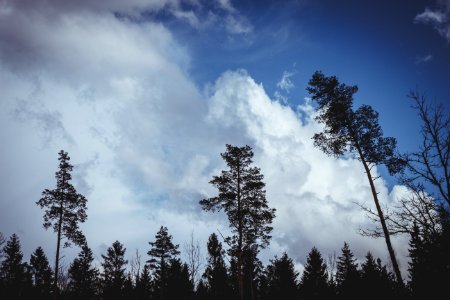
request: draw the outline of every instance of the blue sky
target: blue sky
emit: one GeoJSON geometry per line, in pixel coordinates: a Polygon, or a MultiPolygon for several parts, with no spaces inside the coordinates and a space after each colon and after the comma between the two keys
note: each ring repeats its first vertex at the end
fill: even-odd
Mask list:
{"type": "MultiPolygon", "coordinates": [[[[0,138],[3,142],[0,152],[0,231],[8,236],[16,231],[22,240],[26,257],[39,245],[53,258],[55,235],[42,229],[42,212],[35,204],[44,189],[53,187],[59,149],[68,151],[74,165],[74,185],[88,200],[88,221],[81,226],[97,258],[117,239],[124,243],[130,256],[136,248],[144,255],[159,226],[166,225],[177,243],[184,244],[192,232],[203,245],[214,230],[227,234],[228,226],[225,215],[202,212],[197,201],[217,193],[208,181],[225,167],[220,155],[227,143],[253,146],[256,164],[264,173],[269,205],[277,209],[272,244],[260,256],[264,262],[285,250],[292,256],[300,271],[310,249],[315,246],[325,255],[339,250],[346,240],[361,260],[369,249],[384,261],[388,258],[383,240],[360,237],[357,229],[373,226],[354,202],[371,205],[370,190],[359,162],[353,159],[333,159],[313,147],[311,137],[322,128],[313,120],[314,108],[306,100],[305,86],[314,71],[321,70],[328,75],[336,75],[342,82],[360,86],[354,105],[370,104],[378,111],[384,132],[397,138],[400,152],[415,150],[419,142],[419,122],[405,94],[416,88],[447,107],[450,93],[450,3],[446,1],[276,1],[182,0],[26,1],[0,1],[0,138]]],[[[383,205],[394,209],[400,198],[409,193],[392,178],[386,177],[376,183],[383,205]]],[[[400,236],[393,239],[403,272],[407,267],[407,237],[400,236]]],[[[64,251],[68,260],[79,250],[73,247],[64,251]]]]}

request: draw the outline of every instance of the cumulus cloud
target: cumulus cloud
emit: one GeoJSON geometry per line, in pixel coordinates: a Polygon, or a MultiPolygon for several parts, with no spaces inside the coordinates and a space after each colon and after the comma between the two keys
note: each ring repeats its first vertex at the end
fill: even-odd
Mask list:
{"type": "MultiPolygon", "coordinates": [[[[69,2],[54,4],[48,1],[19,1],[20,8],[7,1],[0,11],[0,81],[2,85],[2,97],[0,103],[0,138],[3,142],[0,151],[0,179],[2,195],[0,202],[0,227],[5,234],[20,233],[26,255],[42,244],[50,256],[54,248],[54,235],[41,229],[42,213],[35,204],[43,189],[55,186],[54,173],[57,168],[57,152],[62,148],[69,152],[74,164],[74,184],[88,199],[88,221],[81,226],[97,256],[116,239],[124,243],[130,254],[137,248],[145,254],[161,223],[167,226],[177,243],[183,244],[192,232],[204,244],[209,234],[217,229],[226,234],[228,228],[225,215],[201,212],[198,201],[217,193],[207,182],[225,167],[219,154],[224,151],[226,143],[253,146],[255,164],[261,168],[265,178],[269,204],[277,209],[272,246],[261,255],[265,261],[285,249],[301,265],[312,246],[317,246],[325,255],[340,248],[346,240],[361,259],[369,249],[386,261],[388,256],[383,240],[367,239],[356,234],[359,226],[371,226],[363,213],[354,203],[370,199],[370,190],[359,162],[350,158],[337,160],[326,156],[313,146],[311,136],[322,128],[313,119],[314,111],[307,101],[295,110],[269,97],[261,84],[256,82],[245,70],[225,71],[205,92],[190,79],[188,70],[189,56],[163,24],[150,22],[137,23],[117,17],[109,11],[142,6],[141,1],[133,1],[125,8],[122,1],[83,2],[84,9],[71,7],[69,2]],[[51,10],[39,10],[39,5],[51,5],[58,18],[52,17],[51,10]]],[[[376,181],[381,200],[387,206],[396,200],[383,181],[376,181]]],[[[394,241],[402,266],[406,268],[406,243],[400,239],[394,241]]],[[[67,258],[75,252],[75,248],[66,252],[67,258]]],[[[231,5],[229,1],[219,1],[224,6],[231,5]]],[[[152,5],[162,5],[157,0],[152,5]]]]}
{"type": "Polygon", "coordinates": [[[432,9],[427,7],[424,12],[420,13],[421,14],[416,15],[414,20],[416,23],[420,23],[429,24],[433,26],[435,30],[449,42],[450,42],[450,1],[446,0],[438,0],[437,3],[436,8],[432,9]]]}

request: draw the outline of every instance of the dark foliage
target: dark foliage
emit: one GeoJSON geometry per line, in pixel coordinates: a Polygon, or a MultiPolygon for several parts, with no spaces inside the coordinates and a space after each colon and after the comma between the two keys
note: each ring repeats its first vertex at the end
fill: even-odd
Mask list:
{"type": "Polygon", "coordinates": [[[70,279],[68,290],[70,296],[75,299],[94,299],[99,294],[100,282],[100,275],[98,270],[93,265],[93,254],[91,250],[87,245],[83,245],[81,251],[71,264],[68,271],[70,279]]]}
{"type": "Polygon", "coordinates": [[[265,195],[263,176],[260,172],[259,168],[251,166],[253,153],[249,146],[239,147],[230,145],[226,145],[226,152],[221,154],[229,169],[222,171],[220,176],[214,176],[210,183],[218,189],[218,196],[201,200],[200,204],[204,210],[209,211],[224,210],[227,215],[233,235],[226,238],[226,241],[230,247],[229,254],[236,258],[236,273],[238,281],[238,287],[240,298],[242,300],[244,296],[244,272],[243,268],[244,262],[244,251],[257,252],[259,248],[263,248],[269,244],[272,228],[270,225],[275,215],[275,210],[268,207],[265,195]]]}
{"type": "Polygon", "coordinates": [[[285,252],[280,259],[275,257],[266,268],[266,274],[267,288],[266,299],[274,300],[277,299],[282,299],[291,300],[298,299],[298,284],[297,280],[298,274],[295,270],[293,261],[285,252]]]}
{"type": "Polygon", "coordinates": [[[34,287],[33,292],[37,299],[46,299],[50,298],[51,290],[53,279],[53,273],[50,266],[47,258],[42,248],[38,247],[31,255],[30,260],[30,270],[32,278],[32,282],[34,287]]]}
{"type": "Polygon", "coordinates": [[[320,253],[317,248],[313,247],[308,256],[307,261],[305,265],[305,269],[302,275],[300,283],[300,292],[302,299],[308,300],[309,299],[322,299],[329,298],[332,292],[329,286],[328,279],[327,265],[325,263],[320,253]]]}
{"type": "Polygon", "coordinates": [[[60,245],[62,238],[66,239],[64,246],[69,247],[71,242],[81,246],[85,243],[85,238],[82,232],[78,227],[78,223],[82,223],[87,219],[86,208],[87,199],[82,195],[77,193],[75,188],[70,182],[72,178],[71,173],[74,167],[69,163],[70,159],[68,153],[61,150],[59,153],[59,169],[55,175],[57,183],[56,188],[52,190],[46,189],[42,192],[42,198],[35,203],[45,210],[43,227],[47,229],[51,227],[57,234],[57,242],[54,275],[54,293],[57,294],[58,290],[57,284],[59,268],[59,263],[60,245]]]}
{"type": "Polygon", "coordinates": [[[107,249],[106,255],[102,255],[103,261],[102,265],[103,269],[102,278],[103,276],[103,299],[120,299],[124,298],[125,293],[126,273],[126,266],[128,262],[124,257],[126,250],[123,246],[119,241],[115,241],[112,246],[107,249]]]}
{"type": "Polygon", "coordinates": [[[358,270],[358,266],[355,258],[346,241],[343,248],[341,249],[342,253],[338,258],[337,265],[336,277],[337,293],[338,299],[356,299],[359,293],[360,279],[360,275],[358,270]]]}

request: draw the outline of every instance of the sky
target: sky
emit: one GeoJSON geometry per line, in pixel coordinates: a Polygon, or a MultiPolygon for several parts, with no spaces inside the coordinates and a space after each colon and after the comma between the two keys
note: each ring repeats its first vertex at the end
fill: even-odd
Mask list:
{"type": "MultiPolygon", "coordinates": [[[[406,95],[412,90],[423,91],[431,101],[440,102],[449,107],[450,84],[450,1],[343,1],[129,0],[76,1],[60,0],[0,0],[0,189],[0,231],[7,236],[17,232],[21,240],[26,260],[37,246],[42,246],[51,259],[55,254],[56,234],[42,228],[43,211],[35,204],[44,189],[54,187],[58,153],[62,148],[69,153],[73,166],[73,184],[88,200],[88,219],[81,227],[99,264],[103,252],[117,239],[125,245],[129,259],[138,248],[143,260],[160,225],[166,225],[182,252],[192,233],[206,257],[206,241],[212,232],[229,233],[226,216],[222,213],[202,212],[198,200],[216,195],[217,191],[208,182],[226,167],[220,156],[227,144],[252,146],[255,162],[265,177],[268,205],[277,209],[271,245],[259,254],[264,263],[286,250],[301,271],[309,250],[315,245],[325,257],[341,248],[346,240],[358,259],[362,260],[368,250],[388,264],[388,256],[384,240],[358,235],[358,229],[373,226],[356,203],[372,205],[370,189],[361,164],[353,158],[337,159],[329,157],[313,146],[311,137],[323,127],[314,120],[315,111],[305,88],[314,71],[321,70],[327,75],[335,75],[344,83],[359,86],[354,105],[369,104],[380,113],[380,123],[386,135],[397,138],[399,152],[415,151],[420,145],[420,123],[406,95]]],[[[384,176],[375,182],[383,205],[391,208],[408,192],[382,169],[374,170],[384,176]]],[[[394,246],[403,272],[407,269],[407,236],[394,237],[394,246]]],[[[66,266],[80,249],[73,247],[63,251],[66,266]]]]}

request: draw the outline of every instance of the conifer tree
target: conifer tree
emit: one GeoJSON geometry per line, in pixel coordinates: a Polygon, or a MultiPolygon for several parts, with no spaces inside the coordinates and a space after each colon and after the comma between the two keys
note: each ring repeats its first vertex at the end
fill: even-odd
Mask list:
{"type": "Polygon", "coordinates": [[[51,291],[53,277],[53,273],[50,266],[47,258],[42,248],[43,247],[39,247],[31,254],[30,261],[30,269],[35,292],[36,298],[48,299],[50,295],[51,291]]]}
{"type": "Polygon", "coordinates": [[[368,299],[383,299],[388,298],[397,297],[396,291],[394,290],[395,284],[392,275],[387,270],[386,266],[382,266],[380,259],[375,260],[371,253],[369,251],[366,256],[366,260],[364,262],[361,266],[361,282],[360,289],[363,291],[371,291],[370,295],[366,295],[368,299]]]}
{"type": "Polygon", "coordinates": [[[86,208],[87,199],[82,195],[77,193],[76,189],[70,182],[72,178],[71,173],[74,167],[69,163],[70,159],[68,153],[61,150],[59,153],[59,169],[55,175],[57,183],[56,188],[52,190],[46,189],[42,192],[42,198],[35,203],[45,210],[43,225],[45,229],[52,228],[57,234],[56,252],[54,274],[54,297],[57,298],[58,292],[57,282],[59,269],[60,249],[62,239],[65,238],[64,248],[70,246],[71,242],[81,247],[85,242],[85,238],[82,232],[78,227],[78,223],[83,223],[87,219],[86,208]]]}
{"type": "Polygon", "coordinates": [[[68,271],[70,278],[69,286],[68,288],[71,295],[78,299],[93,299],[97,296],[98,292],[99,282],[99,273],[98,269],[93,266],[93,260],[94,260],[92,251],[87,245],[83,245],[79,254],[74,260],[70,266],[68,271]]]}
{"type": "Polygon", "coordinates": [[[280,259],[276,257],[271,262],[266,271],[268,290],[268,299],[280,299],[293,300],[298,298],[298,284],[297,280],[298,274],[295,270],[293,261],[285,252],[280,259]]]}
{"type": "Polygon", "coordinates": [[[359,282],[359,275],[358,266],[355,258],[346,241],[342,250],[341,256],[338,257],[337,266],[336,277],[337,291],[339,299],[345,299],[357,297],[358,293],[359,282]]]}
{"type": "Polygon", "coordinates": [[[203,281],[204,280],[200,279],[195,291],[195,300],[201,300],[216,299],[214,298],[210,298],[207,286],[206,285],[203,281]]]}
{"type": "Polygon", "coordinates": [[[147,254],[152,258],[147,261],[151,270],[153,270],[154,279],[156,292],[158,293],[161,300],[167,299],[165,297],[167,286],[167,274],[170,263],[172,259],[176,258],[180,253],[178,250],[179,246],[172,243],[172,236],[168,234],[168,230],[167,227],[161,226],[155,237],[155,242],[149,242],[151,248],[147,254]]]}
{"type": "Polygon", "coordinates": [[[406,165],[404,161],[395,156],[396,142],[395,138],[389,137],[383,137],[383,133],[378,121],[378,113],[370,106],[364,105],[353,111],[353,96],[358,90],[357,86],[349,86],[340,83],[335,76],[327,77],[321,72],[315,72],[309,82],[307,90],[312,96],[312,100],[317,102],[319,113],[315,119],[326,126],[324,131],[314,135],[314,145],[319,148],[325,153],[336,157],[340,157],[347,153],[354,155],[362,163],[369,182],[378,217],[383,231],[378,236],[384,236],[394,271],[399,284],[403,284],[401,273],[397,262],[384,215],[380,205],[374,183],[374,177],[371,172],[372,166],[384,164],[392,175],[398,172],[406,165]]]}
{"type": "Polygon", "coordinates": [[[124,257],[126,250],[123,246],[119,241],[115,241],[112,246],[107,249],[106,255],[102,255],[103,261],[102,265],[103,269],[103,281],[104,299],[118,299],[122,298],[124,290],[126,278],[125,272],[128,261],[124,257]]]}
{"type": "Polygon", "coordinates": [[[20,299],[24,295],[31,284],[31,280],[27,264],[22,261],[23,255],[19,239],[17,235],[13,234],[7,242],[3,249],[4,253],[4,258],[1,263],[0,274],[0,278],[3,285],[3,299],[20,299]]]}
{"type": "Polygon", "coordinates": [[[229,169],[222,171],[220,176],[214,176],[210,183],[218,189],[218,196],[201,200],[200,204],[204,210],[209,211],[224,210],[228,217],[232,235],[226,238],[226,242],[230,245],[229,255],[236,258],[236,268],[238,280],[239,299],[243,300],[244,296],[244,251],[258,251],[258,248],[263,248],[267,246],[271,238],[270,234],[272,230],[271,224],[275,214],[275,210],[268,207],[265,195],[263,176],[260,172],[259,168],[251,166],[253,154],[250,146],[238,147],[230,145],[226,145],[226,152],[221,154],[229,169]]]}
{"type": "Polygon", "coordinates": [[[209,295],[212,299],[221,300],[229,299],[230,295],[230,291],[229,280],[225,263],[224,258],[223,260],[224,251],[222,248],[222,244],[218,240],[217,235],[214,233],[210,235],[208,240],[207,247],[209,257],[208,262],[203,277],[206,281],[209,288],[209,295]]]}
{"type": "Polygon", "coordinates": [[[191,281],[189,271],[187,264],[182,264],[179,258],[172,258],[169,264],[169,267],[167,271],[167,291],[165,295],[165,299],[172,300],[188,300],[193,298],[193,284],[191,281]]]}
{"type": "Polygon", "coordinates": [[[150,298],[152,294],[152,280],[151,278],[150,269],[148,265],[144,265],[143,269],[140,275],[140,276],[137,277],[136,282],[136,295],[137,299],[141,299],[145,300],[150,298]]]}
{"type": "Polygon", "coordinates": [[[328,277],[327,266],[322,257],[321,254],[316,247],[313,247],[308,256],[304,271],[301,278],[300,285],[300,293],[303,299],[307,300],[310,299],[324,299],[330,297],[330,290],[328,284],[328,277]]]}

